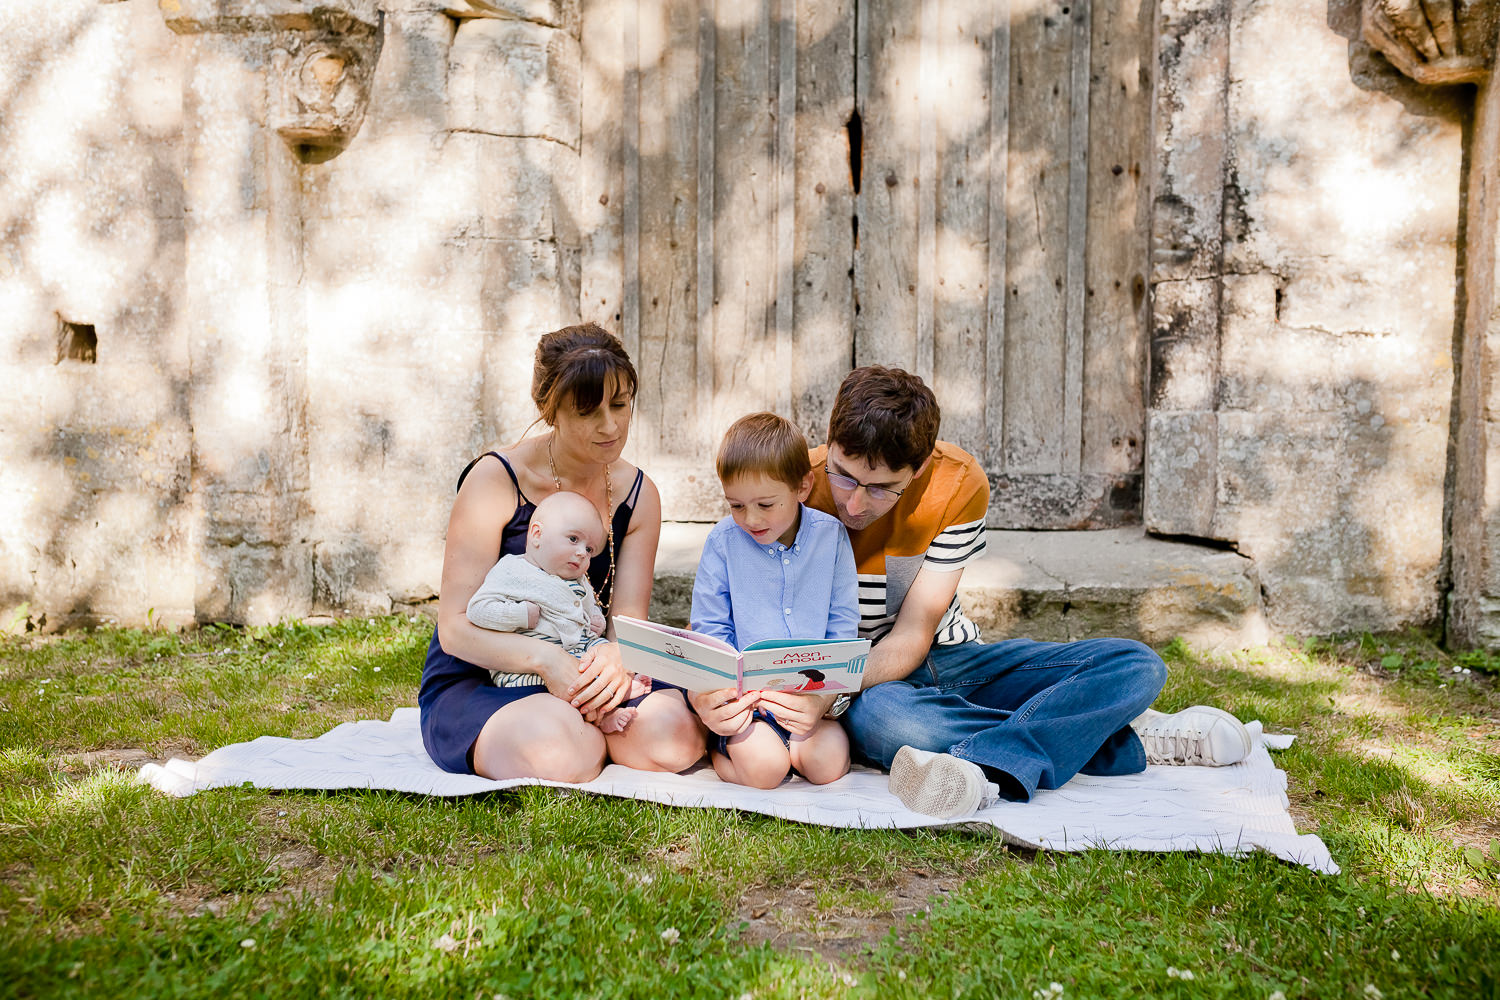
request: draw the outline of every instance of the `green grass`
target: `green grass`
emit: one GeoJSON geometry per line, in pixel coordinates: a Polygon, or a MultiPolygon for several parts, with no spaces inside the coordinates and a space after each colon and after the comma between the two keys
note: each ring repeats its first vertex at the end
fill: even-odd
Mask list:
{"type": "Polygon", "coordinates": [[[679,809],[535,788],[446,801],[384,792],[278,793],[235,788],[174,800],[133,782],[134,768],[147,757],[191,756],[263,734],[309,737],[351,718],[381,718],[414,700],[429,624],[389,618],[247,630],[211,628],[181,634],[127,629],[0,640],[0,996],[202,997],[245,996],[664,997],[1000,996],[1123,997],[1413,997],[1500,998],[1500,841],[1500,703],[1493,659],[1473,653],[1453,659],[1420,635],[1326,640],[1211,658],[1176,642],[1162,650],[1173,671],[1162,706],[1209,702],[1300,737],[1279,757],[1299,827],[1322,835],[1344,872],[1323,877],[1270,858],[1116,853],[1030,854],[975,833],[830,830],[724,811],[679,809]]]}

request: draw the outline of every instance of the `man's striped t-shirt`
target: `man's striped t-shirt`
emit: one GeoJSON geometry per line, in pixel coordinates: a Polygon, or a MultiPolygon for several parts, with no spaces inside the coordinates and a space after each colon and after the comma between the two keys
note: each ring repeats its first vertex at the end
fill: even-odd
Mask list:
{"type": "MultiPolygon", "coordinates": [[[[927,469],[910,484],[890,511],[864,529],[848,532],[854,551],[859,590],[860,636],[877,642],[890,631],[917,573],[924,567],[937,572],[959,572],[985,550],[984,523],[988,507],[989,483],[977,460],[959,447],[939,440],[927,469]]],[[[934,645],[950,645],[979,639],[979,628],[964,614],[956,594],[936,630],[934,645]]],[[[822,445],[810,454],[816,481],[807,505],[837,515],[825,469],[827,447],[822,445]]]]}

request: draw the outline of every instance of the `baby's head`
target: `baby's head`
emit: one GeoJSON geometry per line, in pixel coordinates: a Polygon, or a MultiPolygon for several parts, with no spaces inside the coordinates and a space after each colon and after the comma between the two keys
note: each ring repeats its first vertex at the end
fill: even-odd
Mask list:
{"type": "Polygon", "coordinates": [[[800,503],[809,496],[812,486],[812,474],[806,438],[796,426],[774,414],[763,412],[741,417],[727,431],[718,452],[716,467],[735,524],[748,533],[757,544],[770,545],[778,541],[789,546],[793,543],[800,520],[800,503]]]}
{"type": "Polygon", "coordinates": [[[578,493],[560,490],[537,504],[528,528],[525,558],[549,574],[563,579],[577,580],[586,573],[591,558],[603,549],[605,534],[599,514],[593,503],[578,493]]]}

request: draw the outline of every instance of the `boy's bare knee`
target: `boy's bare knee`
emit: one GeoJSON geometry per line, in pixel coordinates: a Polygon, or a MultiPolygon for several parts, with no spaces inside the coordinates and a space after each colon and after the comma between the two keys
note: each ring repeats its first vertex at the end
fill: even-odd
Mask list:
{"type": "Polygon", "coordinates": [[[808,764],[798,764],[798,771],[805,779],[814,784],[825,784],[837,780],[845,775],[849,769],[849,763],[846,756],[842,761],[836,760],[823,760],[808,764]]]}
{"type": "Polygon", "coordinates": [[[790,762],[783,757],[759,753],[750,753],[736,754],[731,750],[731,759],[734,766],[737,783],[763,790],[776,788],[785,780],[790,768],[790,762]]]}

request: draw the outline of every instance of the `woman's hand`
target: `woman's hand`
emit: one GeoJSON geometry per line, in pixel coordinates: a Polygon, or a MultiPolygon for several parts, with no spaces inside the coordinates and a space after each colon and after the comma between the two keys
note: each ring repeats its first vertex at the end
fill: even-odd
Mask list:
{"type": "Polygon", "coordinates": [[[759,699],[763,708],[771,712],[782,726],[795,735],[807,735],[818,724],[832,698],[813,694],[803,694],[775,691],[759,691],[759,699]]]}
{"type": "Polygon", "coordinates": [[[709,692],[687,692],[689,701],[703,723],[714,733],[725,736],[732,736],[742,732],[750,723],[759,698],[755,692],[748,692],[743,696],[738,695],[736,689],[727,688],[709,692]]]}
{"type": "Polygon", "coordinates": [[[618,644],[601,642],[585,652],[578,664],[578,674],[563,696],[592,724],[622,703],[629,696],[632,678],[630,673],[622,667],[618,644]]]}

